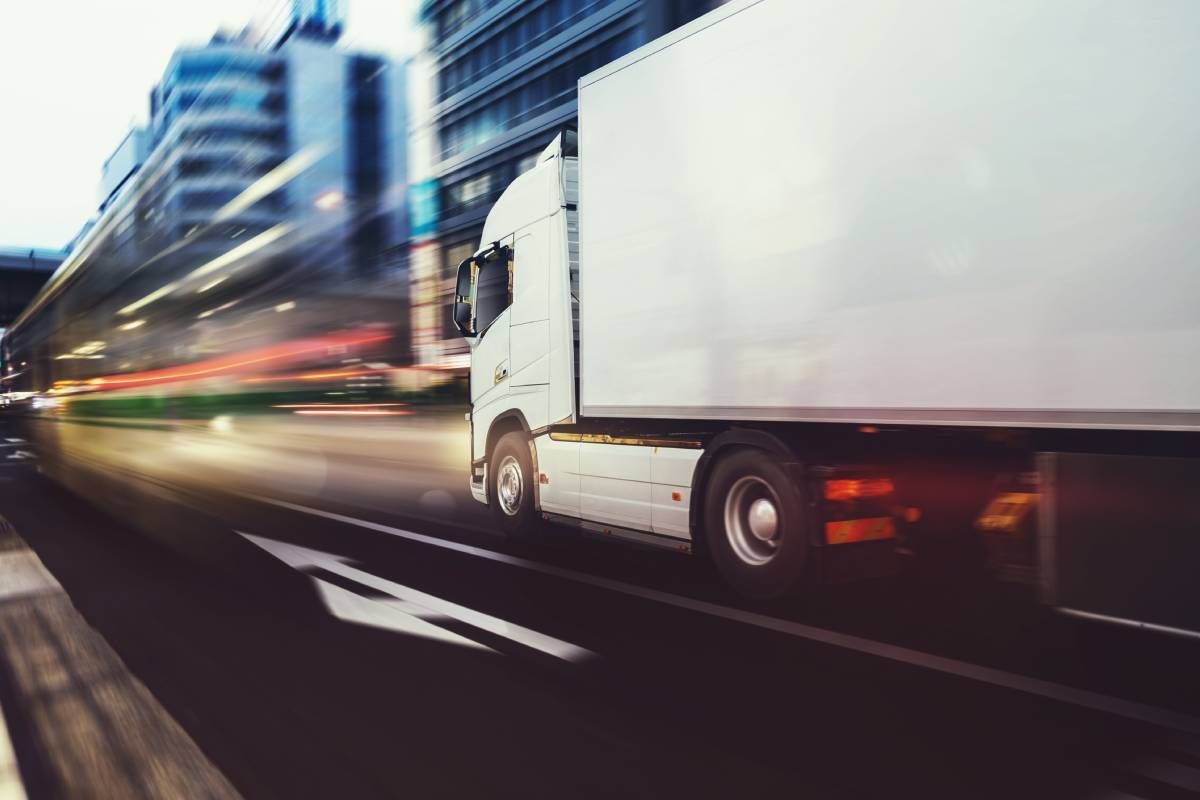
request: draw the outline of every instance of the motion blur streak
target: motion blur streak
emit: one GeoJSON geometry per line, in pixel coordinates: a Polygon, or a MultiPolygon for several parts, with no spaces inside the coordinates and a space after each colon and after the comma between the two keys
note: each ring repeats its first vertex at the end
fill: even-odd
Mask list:
{"type": "Polygon", "coordinates": [[[326,403],[315,403],[313,404],[282,404],[274,405],[275,408],[287,408],[318,409],[325,407],[350,408],[371,408],[394,407],[402,406],[405,404],[399,403],[355,404],[355,403],[340,404],[326,403]]]}
{"type": "MultiPolygon", "coordinates": [[[[291,228],[284,222],[245,242],[202,266],[192,271],[187,277],[191,279],[202,277],[231,264],[282,238],[291,228]]],[[[212,288],[215,283],[209,283],[197,291],[202,293],[212,288]]]]}
{"type": "Polygon", "coordinates": [[[307,410],[297,410],[292,413],[303,415],[352,416],[401,416],[410,414],[412,412],[404,411],[366,410],[321,410],[309,409],[307,410]]]}
{"type": "Polygon", "coordinates": [[[322,372],[316,372],[244,379],[244,383],[258,383],[294,380],[311,381],[316,381],[334,378],[341,378],[383,373],[389,371],[384,369],[362,369],[360,370],[349,370],[322,372]]]}
{"type": "Polygon", "coordinates": [[[330,153],[331,148],[327,145],[312,145],[297,153],[258,180],[213,215],[212,223],[221,222],[235,217],[275,191],[287,185],[291,180],[319,162],[322,158],[330,153]]]}
{"type": "Polygon", "coordinates": [[[140,299],[119,310],[118,315],[129,315],[150,304],[168,295],[178,287],[178,283],[168,283],[140,299]]]}
{"type": "Polygon", "coordinates": [[[145,373],[137,373],[120,376],[103,376],[92,379],[89,383],[92,387],[114,387],[145,386],[173,382],[193,378],[232,374],[245,367],[296,359],[301,356],[325,352],[334,349],[385,341],[389,337],[385,334],[348,334],[335,334],[317,339],[297,341],[234,356],[195,364],[185,367],[164,369],[145,373]]]}

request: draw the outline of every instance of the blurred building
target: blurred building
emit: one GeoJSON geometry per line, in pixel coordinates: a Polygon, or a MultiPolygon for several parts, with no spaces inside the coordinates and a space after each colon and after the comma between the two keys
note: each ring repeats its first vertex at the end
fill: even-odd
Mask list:
{"type": "Polygon", "coordinates": [[[8,328],[15,319],[66,257],[65,251],[30,248],[0,247],[0,329],[8,328]]]}
{"type": "Polygon", "coordinates": [[[145,162],[150,150],[150,139],[147,131],[141,127],[133,127],[126,135],[114,151],[103,163],[99,195],[99,211],[103,212],[115,199],[120,192],[129,185],[131,180],[145,162]]]}
{"type": "Polygon", "coordinates": [[[288,18],[283,32],[277,41],[288,38],[294,33],[300,32],[311,38],[324,37],[334,41],[341,35],[343,27],[343,12],[341,0],[293,0],[289,5],[288,18]]]}
{"type": "Polygon", "coordinates": [[[574,123],[577,112],[576,82],[580,77],[721,4],[714,0],[425,0],[419,13],[426,44],[411,66],[410,150],[412,229],[413,331],[415,355],[419,364],[453,369],[467,367],[467,347],[450,322],[448,303],[455,268],[479,246],[479,237],[490,206],[513,178],[533,165],[537,156],[558,129],[574,123]]]}
{"type": "Polygon", "coordinates": [[[64,247],[63,250],[65,254],[70,254],[80,245],[95,226],[98,216],[94,216],[84,222],[78,231],[64,247]]]}
{"type": "Polygon", "coordinates": [[[406,185],[404,69],[376,56],[345,51],[335,46],[341,21],[300,15],[309,4],[296,2],[296,15],[278,36],[266,40],[248,33],[215,36],[207,45],[176,50],[151,97],[152,175],[142,199],[141,221],[161,233],[160,246],[202,231],[218,247],[227,247],[229,238],[248,240],[283,223],[292,229],[318,223],[328,231],[323,240],[325,268],[353,278],[402,267],[407,243],[407,218],[402,188],[406,185]]]}

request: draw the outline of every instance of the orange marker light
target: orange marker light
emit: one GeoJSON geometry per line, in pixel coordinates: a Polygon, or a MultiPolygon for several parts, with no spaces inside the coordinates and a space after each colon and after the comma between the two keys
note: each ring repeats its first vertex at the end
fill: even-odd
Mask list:
{"type": "Polygon", "coordinates": [[[832,545],[871,541],[895,538],[895,527],[892,518],[888,517],[825,522],[825,532],[826,542],[832,545]]]}
{"type": "Polygon", "coordinates": [[[672,492],[671,497],[672,501],[679,502],[682,500],[682,496],[680,492],[672,492]]]}

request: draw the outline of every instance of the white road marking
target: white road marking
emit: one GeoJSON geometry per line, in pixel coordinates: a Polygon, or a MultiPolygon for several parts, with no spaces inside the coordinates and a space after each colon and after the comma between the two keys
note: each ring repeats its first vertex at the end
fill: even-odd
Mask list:
{"type": "Polygon", "coordinates": [[[246,498],[464,554],[478,557],[720,618],[914,666],[1159,726],[1191,734],[1200,734],[1200,719],[1190,715],[1036,678],[786,620],[559,567],[323,510],[262,496],[238,493],[246,498]]]}
{"type": "Polygon", "coordinates": [[[5,441],[9,443],[23,443],[26,441],[21,438],[13,438],[5,437],[5,441]]]}
{"type": "Polygon", "coordinates": [[[1157,633],[1196,639],[1200,639],[1200,631],[1185,629],[1091,612],[1065,607],[1056,607],[1056,611],[1065,615],[1133,628],[1157,633]]]}
{"type": "Polygon", "coordinates": [[[397,599],[445,616],[567,661],[578,662],[594,657],[593,652],[569,643],[398,583],[392,582],[346,564],[348,558],[237,531],[244,537],[295,569],[319,568],[389,595],[397,599]]]}
{"type": "Polygon", "coordinates": [[[435,614],[414,604],[399,600],[373,600],[314,577],[314,581],[327,609],[336,617],[344,621],[471,648],[494,652],[492,648],[433,624],[426,619],[433,618],[447,619],[443,615],[435,614]]]}

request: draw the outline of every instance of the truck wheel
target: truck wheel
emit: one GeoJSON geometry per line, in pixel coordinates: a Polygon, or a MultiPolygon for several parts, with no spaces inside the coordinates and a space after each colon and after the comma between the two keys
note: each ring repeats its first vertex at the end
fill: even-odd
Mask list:
{"type": "Polygon", "coordinates": [[[531,538],[536,534],[539,522],[534,506],[532,461],[528,439],[521,433],[511,432],[503,436],[495,446],[490,463],[489,473],[491,483],[489,495],[491,512],[500,530],[509,538],[531,538]]]}
{"type": "Polygon", "coordinates": [[[785,470],[777,460],[762,450],[739,450],[718,462],[709,480],[706,494],[704,524],[709,553],[724,580],[739,593],[754,598],[764,599],[780,597],[797,588],[804,577],[809,547],[800,494],[785,470]]]}

